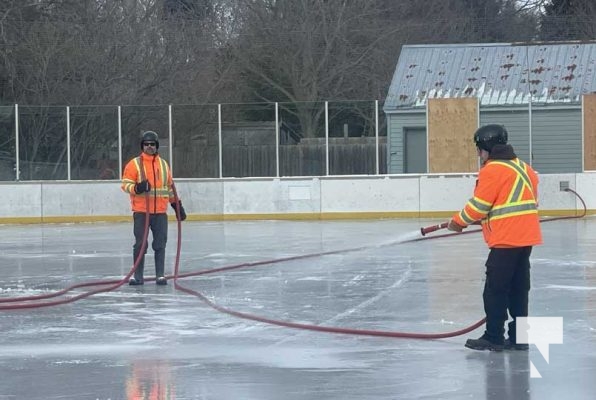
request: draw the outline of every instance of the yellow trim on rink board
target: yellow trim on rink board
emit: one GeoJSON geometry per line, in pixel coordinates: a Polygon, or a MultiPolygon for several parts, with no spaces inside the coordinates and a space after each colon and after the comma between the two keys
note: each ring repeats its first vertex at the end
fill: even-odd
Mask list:
{"type": "MultiPolygon", "coordinates": [[[[375,219],[433,218],[440,219],[450,219],[457,211],[439,211],[413,212],[338,212],[308,213],[269,213],[247,214],[189,214],[186,221],[235,221],[258,220],[350,220],[375,219]]],[[[55,216],[33,217],[6,217],[0,218],[0,224],[31,224],[54,223],[85,223],[108,222],[129,222],[133,219],[131,214],[124,216],[55,216]]],[[[542,217],[577,216],[581,214],[581,210],[540,210],[538,214],[542,217]]],[[[588,209],[586,215],[596,215],[596,209],[588,209]]],[[[168,215],[170,221],[175,221],[175,215],[168,215]]]]}

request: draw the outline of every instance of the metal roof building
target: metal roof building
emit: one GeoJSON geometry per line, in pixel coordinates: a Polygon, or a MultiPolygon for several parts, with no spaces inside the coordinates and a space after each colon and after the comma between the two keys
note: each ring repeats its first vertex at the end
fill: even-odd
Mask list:
{"type": "Polygon", "coordinates": [[[596,91],[596,43],[571,43],[567,44],[484,44],[403,46],[385,104],[386,111],[403,107],[424,106],[427,98],[447,98],[478,97],[482,105],[517,105],[526,104],[530,101],[537,103],[579,103],[582,94],[596,91]]]}
{"type": "Polygon", "coordinates": [[[422,147],[424,140],[414,138],[427,130],[427,108],[429,99],[478,99],[478,125],[489,123],[501,123],[507,126],[519,155],[538,163],[544,172],[576,172],[583,169],[582,150],[582,102],[585,95],[596,92],[596,42],[558,42],[554,43],[519,43],[432,45],[409,45],[402,48],[384,106],[388,124],[388,169],[389,173],[426,172],[423,163],[409,162],[423,157],[422,149],[406,149],[406,142],[422,147]],[[564,160],[556,160],[555,149],[564,156],[564,160]],[[555,140],[562,134],[566,135],[567,141],[555,140]]]}

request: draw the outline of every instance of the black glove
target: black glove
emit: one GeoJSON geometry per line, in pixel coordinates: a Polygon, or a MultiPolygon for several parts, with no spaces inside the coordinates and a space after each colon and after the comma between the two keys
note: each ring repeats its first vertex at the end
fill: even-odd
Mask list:
{"type": "Polygon", "coordinates": [[[176,214],[178,220],[183,221],[187,218],[185,211],[181,203],[181,201],[178,201],[178,203],[174,202],[170,203],[175,212],[178,211],[176,214]]]}
{"type": "Polygon", "coordinates": [[[151,190],[151,186],[148,180],[144,180],[136,184],[134,189],[136,194],[141,194],[145,192],[149,192],[151,190]]]}

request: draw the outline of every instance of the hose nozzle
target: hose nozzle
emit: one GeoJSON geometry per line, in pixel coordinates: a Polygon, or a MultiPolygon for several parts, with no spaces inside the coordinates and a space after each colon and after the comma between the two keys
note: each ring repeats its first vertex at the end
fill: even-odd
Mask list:
{"type": "Polygon", "coordinates": [[[441,229],[447,228],[448,224],[448,222],[446,222],[444,223],[427,227],[423,227],[420,229],[422,237],[429,233],[434,232],[441,229]]]}

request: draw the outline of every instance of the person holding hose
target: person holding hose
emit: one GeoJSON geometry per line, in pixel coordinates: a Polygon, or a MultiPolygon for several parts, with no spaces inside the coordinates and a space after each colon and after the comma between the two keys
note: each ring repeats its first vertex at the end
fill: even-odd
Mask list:
{"type": "MultiPolygon", "coordinates": [[[[149,226],[153,235],[152,247],[154,251],[156,278],[156,285],[167,285],[167,280],[165,276],[165,255],[168,225],[167,214],[168,202],[175,211],[177,218],[183,222],[186,218],[185,211],[180,200],[176,201],[172,187],[173,182],[169,164],[158,155],[159,139],[157,133],[151,131],[147,131],[142,134],[140,145],[142,153],[128,162],[124,169],[121,187],[123,191],[129,194],[133,213],[133,229],[135,240],[133,248],[133,262],[138,259],[144,238],[146,217],[149,217],[149,226]]],[[[144,262],[145,256],[143,252],[133,276],[129,281],[129,285],[144,285],[144,262]]]]}
{"type": "Polygon", "coordinates": [[[473,135],[481,165],[473,196],[466,204],[462,211],[454,215],[448,224],[448,229],[459,233],[470,224],[480,221],[484,238],[490,250],[486,262],[486,277],[483,294],[484,309],[486,316],[486,328],[484,333],[479,339],[468,339],[464,345],[470,349],[481,350],[500,351],[504,349],[527,350],[529,345],[516,343],[516,317],[527,317],[530,286],[530,257],[533,246],[541,244],[542,240],[537,201],[538,187],[538,176],[532,168],[517,157],[512,146],[508,144],[508,133],[503,125],[490,124],[480,127],[473,135]],[[508,340],[504,339],[504,326],[508,318],[507,311],[513,319],[508,325],[508,340]]]}

